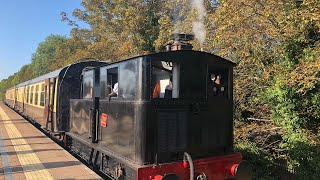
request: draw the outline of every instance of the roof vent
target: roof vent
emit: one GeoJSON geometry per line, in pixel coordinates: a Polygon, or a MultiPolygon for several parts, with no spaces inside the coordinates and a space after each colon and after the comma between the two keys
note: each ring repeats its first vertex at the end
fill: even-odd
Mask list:
{"type": "Polygon", "coordinates": [[[173,43],[169,43],[166,47],[167,51],[187,50],[192,50],[193,47],[191,43],[189,43],[189,41],[194,40],[194,35],[190,34],[183,34],[175,33],[170,36],[171,41],[172,39],[173,41],[173,43]]]}

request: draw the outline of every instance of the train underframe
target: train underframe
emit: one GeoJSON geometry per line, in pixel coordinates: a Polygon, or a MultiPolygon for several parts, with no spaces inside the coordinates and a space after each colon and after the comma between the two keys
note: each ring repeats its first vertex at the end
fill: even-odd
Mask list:
{"type": "Polygon", "coordinates": [[[104,148],[98,145],[85,140],[75,134],[67,132],[65,135],[65,146],[72,152],[88,163],[92,168],[97,170],[112,179],[117,179],[130,180],[134,179],[143,180],[169,180],[167,179],[176,180],[192,179],[203,180],[208,180],[231,179],[238,177],[237,179],[248,179],[248,171],[247,164],[243,162],[241,153],[235,153],[213,157],[199,159],[188,161],[186,157],[183,161],[169,163],[159,164],[139,165],[104,148]],[[241,167],[241,173],[239,172],[241,167]],[[241,178],[240,176],[244,177],[246,178],[241,178]]]}

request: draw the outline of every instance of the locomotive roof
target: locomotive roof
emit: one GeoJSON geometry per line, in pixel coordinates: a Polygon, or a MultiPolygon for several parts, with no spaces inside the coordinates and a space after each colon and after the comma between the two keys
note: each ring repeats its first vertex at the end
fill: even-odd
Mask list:
{"type": "Polygon", "coordinates": [[[142,55],[119,61],[110,63],[111,64],[130,60],[141,57],[150,57],[153,59],[158,59],[162,60],[163,59],[168,59],[168,58],[173,61],[190,57],[191,56],[200,56],[203,58],[201,59],[208,58],[209,58],[215,61],[218,61],[226,64],[230,66],[236,66],[236,63],[232,62],[233,61],[228,60],[216,55],[206,52],[202,51],[186,50],[179,50],[175,51],[168,51],[142,55]]]}
{"type": "Polygon", "coordinates": [[[216,55],[206,52],[202,51],[186,50],[180,50],[176,51],[172,51],[156,53],[150,55],[151,57],[156,58],[161,58],[159,59],[171,57],[174,59],[183,59],[189,57],[190,55],[197,56],[202,56],[202,58],[212,58],[217,61],[223,62],[232,66],[236,66],[236,63],[233,62],[216,55]]]}

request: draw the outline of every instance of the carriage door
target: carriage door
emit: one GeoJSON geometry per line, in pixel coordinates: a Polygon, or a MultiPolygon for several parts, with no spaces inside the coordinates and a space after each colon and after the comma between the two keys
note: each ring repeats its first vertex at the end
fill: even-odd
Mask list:
{"type": "Polygon", "coordinates": [[[51,129],[49,130],[54,131],[54,126],[53,122],[54,118],[54,99],[55,89],[56,79],[54,78],[48,78],[50,79],[46,79],[45,82],[43,89],[41,89],[41,96],[44,96],[44,103],[43,101],[44,107],[44,116],[43,116],[46,123],[46,129],[51,129]]]}
{"type": "Polygon", "coordinates": [[[18,93],[17,92],[18,90],[15,86],[14,93],[14,102],[13,107],[15,110],[17,103],[17,97],[18,93]]]}

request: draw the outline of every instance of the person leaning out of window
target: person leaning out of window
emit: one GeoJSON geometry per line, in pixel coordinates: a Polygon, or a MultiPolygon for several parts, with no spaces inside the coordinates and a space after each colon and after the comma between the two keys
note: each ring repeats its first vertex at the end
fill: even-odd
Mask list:
{"type": "Polygon", "coordinates": [[[119,82],[115,83],[114,88],[113,87],[112,92],[108,95],[109,99],[110,102],[111,97],[117,97],[118,95],[118,83],[119,82]]]}

